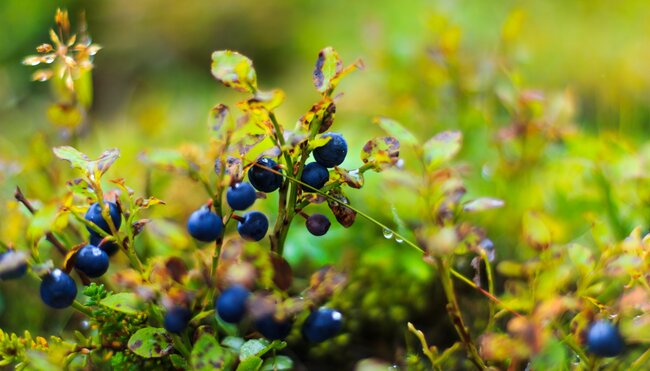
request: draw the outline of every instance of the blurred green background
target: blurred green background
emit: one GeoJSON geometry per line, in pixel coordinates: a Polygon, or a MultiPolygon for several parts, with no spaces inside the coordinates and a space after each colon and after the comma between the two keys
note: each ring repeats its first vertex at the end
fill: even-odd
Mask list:
{"type": "MultiPolygon", "coordinates": [[[[367,139],[382,132],[370,120],[382,114],[399,120],[423,141],[440,131],[452,128],[463,130],[465,146],[460,161],[466,165],[468,194],[505,198],[507,208],[474,218],[497,244],[497,259],[527,257],[532,253],[520,243],[520,216],[531,207],[550,213],[559,242],[578,238],[597,219],[617,238],[634,225],[647,225],[650,217],[642,208],[649,199],[637,172],[647,171],[646,152],[650,99],[650,39],[650,8],[645,1],[612,2],[604,0],[545,1],[541,0],[488,2],[480,0],[398,1],[201,1],[141,0],[87,1],[5,0],[0,3],[0,203],[0,238],[19,244],[24,221],[8,220],[19,213],[11,197],[15,185],[21,185],[29,196],[46,201],[53,197],[45,174],[66,171],[64,163],[35,160],[51,146],[69,144],[47,120],[44,112],[52,101],[48,85],[29,81],[32,70],[19,62],[47,39],[56,7],[69,9],[73,30],[84,10],[93,41],[104,47],[95,58],[93,103],[88,127],[75,141],[78,148],[94,157],[108,147],[118,147],[123,154],[110,175],[125,178],[139,193],[144,189],[143,165],[137,161],[138,153],[150,148],[175,148],[186,142],[208,143],[207,113],[219,101],[232,105],[242,96],[224,88],[210,76],[210,52],[220,49],[234,49],[254,60],[261,89],[282,88],[288,95],[277,116],[289,127],[319,98],[311,83],[311,72],[319,49],[333,45],[348,64],[361,57],[366,68],[343,80],[334,131],[344,132],[351,149],[345,165],[359,167],[358,152],[367,139]],[[575,134],[533,148],[533,155],[498,144],[498,132],[517,117],[502,101],[529,89],[545,92],[545,101],[559,102],[556,116],[534,116],[575,134]],[[604,189],[581,160],[613,164],[601,169],[607,182],[604,189]],[[509,166],[512,158],[525,159],[517,166],[509,166]]],[[[374,338],[377,344],[356,350],[357,356],[397,357],[392,348],[403,339],[406,319],[417,322],[438,345],[449,345],[451,328],[440,321],[444,304],[435,300],[437,289],[430,267],[422,262],[419,254],[383,237],[381,231],[361,218],[350,230],[336,225],[325,239],[312,238],[297,224],[290,232],[286,254],[303,276],[325,263],[336,263],[352,272],[354,289],[336,300],[351,314],[350,334],[341,344],[374,338]]],[[[32,282],[27,295],[21,283],[2,284],[0,324],[7,331],[57,332],[64,321],[46,319],[32,282]],[[22,292],[21,305],[15,304],[15,293],[22,292]]],[[[392,207],[408,222],[417,221],[413,195],[382,180],[384,174],[368,174],[364,189],[349,194],[355,205],[393,226],[392,207]]],[[[154,216],[168,218],[180,229],[191,209],[205,198],[196,183],[154,172],[153,193],[169,203],[154,216]]],[[[413,165],[413,155],[406,147],[402,152],[408,169],[413,165]]],[[[64,192],[64,176],[59,180],[58,196],[64,192]]],[[[272,212],[271,202],[260,207],[272,212]]],[[[466,301],[480,300],[468,294],[466,301]]]]}

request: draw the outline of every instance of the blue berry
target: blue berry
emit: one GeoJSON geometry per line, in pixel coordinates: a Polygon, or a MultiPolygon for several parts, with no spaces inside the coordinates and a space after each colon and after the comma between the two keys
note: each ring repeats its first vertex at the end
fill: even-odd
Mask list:
{"type": "MultiPolygon", "coordinates": [[[[90,206],[85,215],[85,219],[93,223],[107,233],[111,235],[111,231],[109,225],[102,215],[102,207],[99,203],[95,203],[90,206]]],[[[110,217],[117,231],[121,227],[121,216],[117,204],[112,202],[105,201],[105,204],[109,204],[109,209],[110,217]]],[[[90,232],[91,236],[99,237],[99,234],[95,231],[88,227],[87,228],[89,232],[90,232]]]]}
{"type": "MultiPolygon", "coordinates": [[[[301,181],[316,189],[321,189],[329,179],[329,173],[327,168],[317,162],[313,162],[306,165],[303,170],[301,177],[301,181]]],[[[307,192],[313,192],[313,190],[308,188],[302,188],[307,192]]]]}
{"type": "Polygon", "coordinates": [[[612,357],[616,356],[622,352],[624,347],[624,342],[617,327],[608,321],[603,320],[595,322],[589,329],[587,336],[587,347],[590,352],[596,355],[604,357],[612,357]]]}
{"type": "Polygon", "coordinates": [[[210,211],[208,207],[203,207],[192,213],[187,223],[187,227],[190,234],[193,238],[203,242],[210,242],[214,241],[222,234],[224,227],[221,218],[216,214],[210,211]]]}
{"type": "Polygon", "coordinates": [[[348,150],[346,141],[340,133],[327,133],[322,136],[332,138],[324,145],[313,150],[313,154],[316,161],[323,166],[329,168],[340,165],[345,159],[348,150]]]}
{"type": "Polygon", "coordinates": [[[303,336],[309,341],[313,343],[317,343],[322,342],[333,337],[341,330],[342,326],[343,318],[341,313],[335,310],[326,308],[320,308],[309,315],[303,324],[302,329],[303,336]]]}
{"type": "Polygon", "coordinates": [[[103,250],[93,245],[86,245],[76,253],[75,267],[91,278],[96,278],[102,276],[107,270],[109,266],[109,258],[107,253],[103,250]]]}
{"type": "MultiPolygon", "coordinates": [[[[253,187],[259,191],[267,193],[272,192],[279,188],[282,182],[282,175],[274,173],[266,169],[256,166],[252,166],[248,172],[248,178],[253,187]]],[[[267,168],[278,169],[278,164],[273,160],[269,158],[262,158],[257,161],[257,164],[261,165],[267,168]]]]}
{"type": "Polygon", "coordinates": [[[255,190],[250,183],[245,182],[241,182],[234,185],[228,189],[226,195],[227,201],[230,207],[234,210],[245,210],[254,204],[256,198],[256,194],[255,190]]]}
{"type": "Polygon", "coordinates": [[[185,307],[177,306],[172,308],[165,314],[164,319],[164,328],[169,332],[178,334],[185,330],[191,318],[191,311],[185,307]]]}
{"type": "Polygon", "coordinates": [[[7,252],[0,254],[0,265],[2,268],[0,271],[0,280],[7,280],[16,279],[24,276],[27,270],[27,264],[23,255],[14,251],[7,251],[7,252]]]}
{"type": "Polygon", "coordinates": [[[246,303],[250,293],[248,289],[241,285],[233,285],[223,291],[217,300],[216,307],[217,312],[220,318],[229,323],[237,323],[241,321],[246,313],[246,303]]]}
{"type": "Polygon", "coordinates": [[[262,213],[258,211],[253,211],[247,213],[243,215],[243,221],[238,222],[238,231],[241,237],[247,240],[258,241],[264,238],[268,229],[269,223],[267,217],[262,213]]]}
{"type": "Polygon", "coordinates": [[[315,213],[307,218],[306,223],[307,230],[313,235],[317,236],[321,236],[327,233],[331,225],[330,220],[324,215],[319,213],[315,213]]]}
{"type": "Polygon", "coordinates": [[[107,241],[102,244],[103,239],[99,236],[94,235],[90,234],[90,245],[96,246],[103,250],[109,257],[112,256],[119,251],[119,245],[114,241],[107,241]]]}
{"type": "Polygon", "coordinates": [[[75,282],[68,274],[59,269],[55,269],[50,273],[44,276],[40,286],[40,296],[44,303],[49,306],[56,309],[62,309],[71,305],[76,297],[77,289],[75,282]]]}
{"type": "Polygon", "coordinates": [[[276,319],[272,313],[264,316],[258,319],[255,323],[256,328],[263,336],[269,340],[278,340],[286,338],[289,334],[291,330],[292,324],[288,318],[281,321],[276,319]]]}

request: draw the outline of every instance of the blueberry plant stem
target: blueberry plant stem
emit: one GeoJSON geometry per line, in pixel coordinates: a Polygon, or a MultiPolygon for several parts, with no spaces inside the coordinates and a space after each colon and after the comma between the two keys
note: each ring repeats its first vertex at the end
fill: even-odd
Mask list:
{"type": "Polygon", "coordinates": [[[76,310],[85,315],[89,317],[92,317],[92,311],[80,303],[76,300],[74,300],[72,304],[72,307],[76,310]]]}
{"type": "MultiPolygon", "coordinates": [[[[52,232],[48,231],[45,235],[47,241],[51,243],[55,248],[63,257],[67,257],[68,250],[52,232]]],[[[17,187],[14,195],[15,199],[24,205],[33,216],[37,211],[33,206],[30,201],[26,198],[19,187],[17,187]]],[[[91,281],[82,271],[76,270],[80,279],[85,286],[90,285],[91,281]]]]}
{"type": "MultiPolygon", "coordinates": [[[[37,210],[33,206],[30,201],[26,198],[19,187],[16,187],[14,195],[15,199],[26,207],[33,216],[37,210]]],[[[67,250],[61,242],[49,231],[45,235],[47,241],[51,243],[62,256],[66,256],[67,250]]]]}
{"type": "Polygon", "coordinates": [[[485,369],[486,366],[479,354],[476,346],[471,336],[467,327],[465,326],[457,299],[455,293],[448,262],[441,257],[436,257],[435,262],[441,277],[441,282],[448,302],[447,307],[448,312],[453,325],[461,341],[464,345],[470,360],[478,369],[485,369]]]}

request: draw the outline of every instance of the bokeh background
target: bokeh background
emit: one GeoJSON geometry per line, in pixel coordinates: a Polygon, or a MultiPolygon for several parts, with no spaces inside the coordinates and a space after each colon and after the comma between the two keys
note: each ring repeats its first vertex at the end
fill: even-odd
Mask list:
{"type": "MultiPolygon", "coordinates": [[[[137,155],[150,148],[175,148],[184,143],[207,143],[207,113],[219,101],[231,105],[241,96],[222,87],[209,73],[211,51],[233,48],[253,59],[261,88],[282,88],[288,96],[277,116],[290,127],[318,98],[310,79],[317,52],[325,46],[334,46],[348,64],[361,57],[366,69],[345,79],[338,90],[345,93],[339,103],[335,130],[346,134],[351,150],[345,165],[359,166],[358,152],[367,139],[382,132],[371,123],[373,116],[384,115],[400,121],[423,141],[443,129],[462,129],[465,146],[458,161],[464,164],[469,196],[487,195],[506,199],[506,208],[476,217],[497,245],[497,261],[531,256],[532,252],[520,242],[521,215],[532,207],[546,212],[560,242],[578,238],[596,221],[603,221],[605,232],[619,238],[634,225],[648,225],[642,173],[648,171],[646,146],[650,113],[650,8],[645,1],[612,2],[604,0],[545,1],[541,0],[488,2],[480,0],[399,1],[209,1],[133,0],[95,1],[3,0],[0,4],[0,193],[0,239],[18,244],[26,222],[11,218],[23,214],[12,201],[13,188],[18,184],[32,197],[46,201],[64,192],[47,186],[49,174],[64,171],[66,164],[51,161],[48,147],[69,143],[47,120],[44,112],[52,102],[49,85],[30,81],[32,70],[20,61],[45,41],[57,6],[69,9],[73,29],[84,10],[93,41],[104,47],[95,58],[93,103],[88,127],[74,140],[78,148],[94,157],[108,147],[119,147],[122,153],[112,175],[126,178],[139,192],[144,188],[144,167],[137,155]],[[543,98],[532,114],[561,133],[542,138],[550,143],[531,147],[532,155],[500,141],[500,131],[517,119],[507,101],[520,99],[523,91],[543,98]],[[591,168],[576,158],[596,164],[605,159],[614,165],[601,169],[608,181],[606,189],[591,176],[591,168]]],[[[381,231],[361,218],[350,230],[336,225],[325,238],[312,238],[297,224],[289,234],[287,257],[303,275],[329,262],[347,269],[353,279],[347,292],[334,300],[350,315],[349,334],[337,339],[340,350],[314,349],[311,356],[334,353],[347,360],[375,356],[391,361],[398,359],[407,320],[415,322],[437,346],[453,343],[452,328],[443,321],[444,309],[433,273],[417,253],[383,236],[381,231]]],[[[36,282],[1,284],[0,326],[7,331],[26,329],[43,334],[59,332],[70,313],[47,313],[38,300],[36,282]]],[[[386,184],[381,174],[369,174],[363,190],[349,193],[354,204],[393,226],[393,208],[406,221],[417,221],[412,194],[386,184]]],[[[154,172],[152,192],[169,203],[154,216],[165,218],[164,228],[182,231],[182,221],[203,198],[199,184],[154,172]]],[[[170,248],[186,249],[187,237],[177,236],[170,248]]],[[[463,304],[469,307],[483,299],[467,292],[463,304]]],[[[402,153],[409,168],[413,155],[407,148],[402,153]]]]}

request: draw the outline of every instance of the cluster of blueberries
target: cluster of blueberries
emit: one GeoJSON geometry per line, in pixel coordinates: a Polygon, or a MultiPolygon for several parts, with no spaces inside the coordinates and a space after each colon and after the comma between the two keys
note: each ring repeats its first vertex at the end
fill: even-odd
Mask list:
{"type": "MultiPolygon", "coordinates": [[[[335,310],[323,307],[311,313],[304,322],[302,328],[302,334],[309,341],[315,343],[324,341],[334,336],[341,330],[342,324],[342,317],[341,313],[335,310]]],[[[247,305],[247,301],[250,296],[248,289],[240,285],[233,285],[223,291],[216,302],[216,309],[220,318],[226,322],[231,323],[238,323],[245,317],[247,305]]],[[[272,340],[283,339],[289,334],[292,326],[290,319],[278,320],[270,313],[255,320],[255,326],[260,333],[268,339],[272,340]]]]}
{"type": "MultiPolygon", "coordinates": [[[[235,211],[244,211],[253,205],[257,198],[257,192],[272,193],[281,187],[283,179],[279,165],[272,158],[262,157],[247,171],[249,182],[239,181],[233,183],[226,193],[227,204],[235,211]]],[[[302,182],[315,189],[322,189],[329,179],[329,168],[340,165],[347,155],[347,144],[343,136],[337,133],[330,133],[323,135],[331,138],[326,144],[315,149],[313,154],[316,161],[305,165],[301,177],[302,182]]],[[[321,342],[335,335],[342,327],[342,316],[340,312],[325,308],[312,312],[303,325],[302,331],[306,339],[312,342],[321,342]]],[[[206,205],[191,214],[187,224],[187,229],[192,237],[203,242],[213,242],[222,235],[224,228],[223,219],[206,205]]],[[[217,313],[225,322],[238,323],[243,319],[246,313],[246,304],[251,292],[241,285],[235,285],[224,290],[215,303],[217,313]]],[[[240,216],[233,216],[238,222],[237,231],[244,240],[259,241],[265,237],[269,226],[268,217],[259,211],[249,211],[240,216]]],[[[278,321],[272,313],[255,320],[255,326],[262,335],[271,340],[286,338],[291,329],[293,323],[288,319],[278,321]]],[[[190,310],[180,305],[167,311],[164,320],[165,327],[169,332],[179,333],[185,329],[191,318],[190,310]]],[[[317,236],[323,236],[329,229],[331,224],[328,218],[322,214],[316,213],[307,217],[306,226],[309,232],[317,236]]],[[[310,188],[302,188],[304,192],[314,191],[310,188]]]]}
{"type": "MultiPolygon", "coordinates": [[[[75,255],[75,268],[91,278],[97,278],[101,276],[109,269],[109,257],[118,252],[119,246],[113,242],[103,242],[101,236],[91,228],[87,228],[90,234],[90,243],[79,250],[75,255]]],[[[73,279],[66,272],[56,269],[43,277],[40,287],[40,295],[44,303],[53,308],[60,309],[70,306],[77,295],[77,288],[73,279]]],[[[86,220],[93,223],[107,233],[111,234],[111,229],[102,215],[102,207],[99,203],[95,203],[90,206],[85,215],[86,220]]],[[[111,220],[115,228],[119,230],[121,223],[121,216],[117,204],[110,202],[105,202],[109,207],[111,220]]]]}
{"type": "MultiPolygon", "coordinates": [[[[234,211],[244,211],[253,205],[257,197],[256,191],[267,193],[273,192],[281,186],[283,178],[280,168],[272,158],[263,157],[253,166],[248,171],[249,182],[236,182],[226,191],[226,198],[229,205],[234,211]]],[[[327,133],[322,136],[331,138],[325,145],[314,149],[313,154],[316,161],[305,165],[301,177],[302,182],[315,189],[321,190],[330,178],[328,168],[340,165],[345,159],[348,149],[346,141],[340,133],[327,133]]],[[[196,239],[203,242],[213,242],[223,233],[224,226],[220,216],[211,211],[209,207],[205,206],[190,215],[187,226],[189,233],[196,239]]],[[[258,211],[252,211],[239,216],[233,216],[239,221],[237,229],[242,238],[252,241],[259,241],[264,238],[268,230],[269,224],[268,218],[262,213],[258,211]]],[[[318,213],[307,217],[306,226],[309,232],[316,236],[322,236],[329,230],[331,223],[325,215],[318,213]]],[[[306,193],[313,190],[310,188],[302,188],[306,193]]]]}
{"type": "MultiPolygon", "coordinates": [[[[282,184],[282,175],[267,169],[273,169],[280,173],[279,165],[271,158],[261,158],[248,172],[249,182],[237,182],[227,190],[226,199],[232,210],[243,211],[252,206],[257,198],[256,190],[267,193],[277,190],[282,184]]],[[[317,148],[312,152],[316,161],[305,165],[301,178],[302,182],[316,189],[321,189],[329,179],[329,168],[340,165],[345,159],[347,152],[347,143],[339,133],[328,133],[330,140],[323,146],[317,148]]],[[[120,249],[115,242],[102,240],[101,236],[91,228],[87,228],[90,234],[90,243],[79,250],[75,257],[75,268],[91,278],[100,277],[108,270],[109,258],[120,249]]],[[[71,305],[77,294],[76,284],[68,274],[59,269],[55,269],[43,277],[40,288],[40,294],[44,303],[53,308],[61,309],[71,305]]],[[[624,342],[617,327],[608,321],[601,320],[592,324],[587,333],[587,346],[589,351],[602,357],[612,357],[622,353],[624,342]]],[[[322,342],[336,335],[342,329],[342,313],[332,309],[321,307],[311,313],[303,323],[302,334],[310,342],[322,342]]],[[[246,315],[250,291],[242,285],[233,285],[224,290],[215,302],[216,311],[222,320],[229,323],[239,323],[246,315]]],[[[195,239],[205,242],[215,241],[223,232],[224,226],[220,217],[206,206],[192,213],[187,224],[189,232],[195,239]]],[[[258,241],[265,237],[269,224],[267,217],[259,211],[251,211],[238,218],[238,233],[246,240],[258,241]]],[[[288,318],[279,321],[272,312],[255,320],[255,327],[262,335],[271,340],[284,339],[291,331],[292,321],[288,318]]],[[[187,307],[177,306],[167,311],[164,318],[164,326],[169,332],[180,333],[186,328],[191,318],[191,312],[187,307]]],[[[17,258],[17,252],[11,250],[0,254],[0,262],[12,266],[0,273],[0,280],[18,279],[27,272],[27,262],[17,258]],[[20,260],[14,264],[11,259],[20,260]]],[[[306,226],[309,232],[317,236],[323,236],[331,225],[326,215],[315,213],[307,218],[306,226]]],[[[110,227],[102,215],[102,205],[95,203],[88,208],[85,219],[110,234],[110,227]]],[[[111,220],[116,229],[120,229],[121,217],[118,206],[111,202],[105,202],[109,207],[111,220]]],[[[308,193],[312,189],[302,189],[308,193]]]]}
{"type": "MultiPolygon", "coordinates": [[[[309,342],[316,343],[324,341],[333,337],[341,330],[343,319],[342,314],[335,310],[323,307],[309,314],[302,326],[302,334],[309,342]]],[[[251,295],[250,291],[242,285],[233,285],[224,290],[215,302],[216,311],[223,321],[234,324],[241,322],[246,317],[248,301],[251,295]]],[[[273,313],[269,313],[255,320],[255,328],[266,338],[270,340],[278,340],[286,338],[292,329],[292,321],[288,318],[281,320],[276,319],[273,313]]],[[[167,312],[164,318],[164,325],[167,330],[174,333],[180,333],[186,328],[192,313],[184,307],[175,307],[167,312]]]]}

